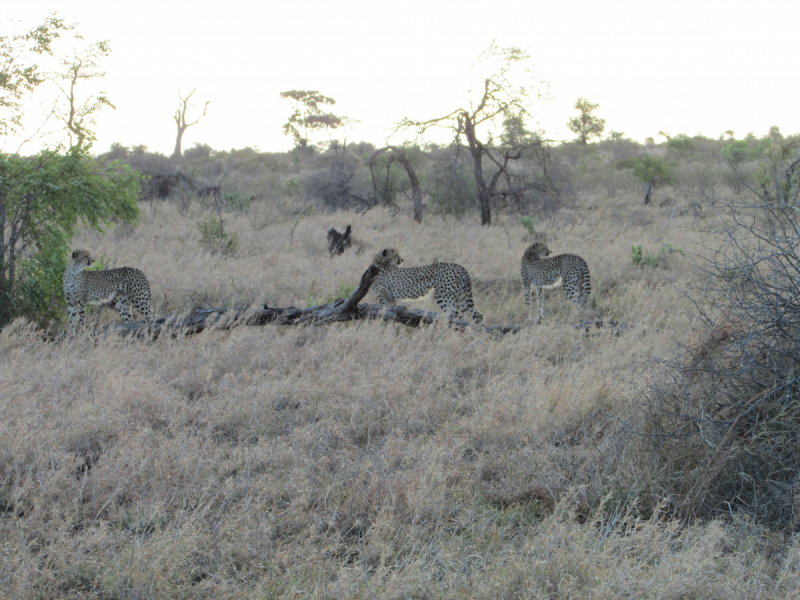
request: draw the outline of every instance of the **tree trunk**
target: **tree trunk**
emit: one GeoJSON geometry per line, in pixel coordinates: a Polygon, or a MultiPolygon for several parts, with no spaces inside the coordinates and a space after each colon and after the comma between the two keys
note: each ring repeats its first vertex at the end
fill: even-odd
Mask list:
{"type": "Polygon", "coordinates": [[[645,190],[644,205],[648,205],[651,199],[651,196],[654,186],[655,185],[650,182],[646,182],[645,185],[645,190]]]}
{"type": "Polygon", "coordinates": [[[402,149],[394,146],[388,146],[375,152],[369,162],[370,168],[374,167],[376,158],[387,149],[392,151],[395,157],[405,169],[409,178],[412,190],[412,200],[414,208],[414,220],[420,223],[422,222],[422,213],[425,206],[422,202],[422,192],[419,180],[413,168],[402,149]]]}
{"type": "Polygon", "coordinates": [[[479,203],[481,215],[481,225],[491,225],[490,190],[485,181],[482,168],[482,158],[484,153],[484,149],[482,143],[477,138],[475,133],[474,124],[469,114],[465,112],[461,114],[464,132],[467,138],[473,160],[473,170],[479,197],[479,203]]]}
{"type": "Polygon", "coordinates": [[[11,320],[11,292],[13,284],[13,255],[15,248],[16,240],[12,234],[14,227],[10,228],[8,241],[5,236],[6,226],[6,202],[2,191],[0,191],[0,329],[6,326],[11,320]]]}
{"type": "Polygon", "coordinates": [[[182,137],[184,133],[188,126],[184,125],[178,124],[176,142],[174,150],[172,157],[175,158],[182,156],[182,137]]]}
{"type": "Polygon", "coordinates": [[[172,157],[177,158],[181,156],[182,152],[182,138],[187,128],[196,124],[206,115],[207,108],[211,101],[207,101],[204,106],[203,114],[195,121],[191,123],[186,122],[186,113],[188,109],[188,101],[196,90],[196,87],[185,99],[179,96],[181,103],[174,116],[177,128],[176,145],[172,157]]]}
{"type": "Polygon", "coordinates": [[[412,190],[412,198],[414,209],[414,220],[420,224],[422,221],[422,213],[424,206],[422,202],[422,190],[417,176],[412,166],[409,162],[402,149],[390,146],[389,148],[395,153],[397,159],[405,169],[409,178],[412,190]]]}

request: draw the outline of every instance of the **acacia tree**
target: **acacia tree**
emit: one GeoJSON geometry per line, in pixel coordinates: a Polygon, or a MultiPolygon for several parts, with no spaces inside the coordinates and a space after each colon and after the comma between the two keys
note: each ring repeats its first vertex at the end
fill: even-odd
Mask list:
{"type": "MultiPolygon", "coordinates": [[[[94,135],[89,128],[91,111],[81,114],[79,110],[56,108],[59,115],[74,115],[64,123],[69,136],[77,135],[77,141],[65,154],[55,150],[46,150],[28,158],[0,151],[0,328],[13,318],[22,315],[42,321],[58,315],[63,301],[61,281],[73,232],[79,220],[92,229],[102,230],[103,225],[114,220],[134,222],[138,215],[137,199],[139,175],[128,167],[115,162],[102,165],[85,152],[94,135]]],[[[42,73],[34,62],[40,55],[53,55],[53,43],[63,32],[74,29],[51,15],[38,27],[25,34],[0,38],[0,129],[16,132],[22,130],[23,103],[32,96],[42,84],[56,75],[42,73]]],[[[84,65],[91,61],[91,56],[81,56],[77,59],[84,65]]],[[[73,94],[67,99],[72,109],[76,108],[73,94]]]]}
{"type": "Polygon", "coordinates": [[[204,105],[202,115],[193,122],[189,123],[186,119],[186,115],[188,108],[188,101],[197,89],[195,88],[188,94],[186,98],[181,97],[179,92],[180,103],[173,117],[176,123],[177,131],[175,148],[173,154],[173,158],[180,157],[182,152],[182,138],[185,132],[188,127],[195,125],[204,117],[206,116],[207,108],[211,101],[206,101],[204,105]]]}
{"type": "Polygon", "coordinates": [[[592,114],[599,106],[599,104],[593,104],[580,97],[576,102],[574,108],[580,111],[580,115],[576,117],[571,118],[567,124],[568,128],[578,136],[577,140],[583,145],[587,145],[590,137],[600,137],[604,130],[606,120],[592,115],[592,114]]]}
{"type": "Polygon", "coordinates": [[[51,78],[59,89],[65,101],[65,108],[56,107],[56,111],[68,132],[71,148],[82,149],[89,149],[96,138],[92,129],[96,125],[95,114],[105,106],[116,109],[104,92],[90,95],[81,103],[76,90],[78,83],[104,77],[106,72],[97,71],[101,61],[109,56],[111,51],[108,40],[92,43],[81,55],[76,51],[71,58],[60,60],[63,71],[51,74],[51,78]]]}
{"type": "Polygon", "coordinates": [[[639,159],[634,163],[632,172],[633,176],[641,180],[645,185],[645,190],[644,205],[649,204],[653,192],[655,191],[656,185],[668,185],[674,182],[674,175],[675,163],[671,161],[666,161],[658,156],[645,155],[642,159],[639,159]]]}
{"type": "Polygon", "coordinates": [[[294,110],[283,127],[284,134],[293,138],[295,143],[295,147],[302,149],[308,147],[309,134],[319,131],[329,131],[345,126],[349,120],[345,117],[341,117],[329,112],[324,112],[322,107],[328,105],[335,105],[335,99],[323,95],[317,91],[301,90],[292,90],[279,93],[281,98],[291,100],[294,104],[294,110]]]}
{"type": "Polygon", "coordinates": [[[472,160],[472,169],[477,189],[482,225],[491,224],[491,200],[499,195],[499,184],[502,180],[511,185],[510,163],[523,157],[524,150],[541,146],[541,141],[534,137],[513,135],[529,115],[528,107],[531,100],[543,98],[538,85],[515,85],[511,80],[515,67],[524,67],[531,56],[517,47],[502,48],[492,44],[481,58],[485,60],[495,59],[499,65],[493,74],[483,79],[483,90],[476,104],[470,103],[468,108],[460,107],[441,117],[422,121],[405,118],[398,124],[397,129],[413,129],[420,135],[435,127],[450,127],[455,134],[453,144],[459,146],[465,141],[472,160]],[[486,128],[506,122],[506,132],[511,134],[499,139],[497,144],[491,134],[482,139],[477,130],[482,127],[486,128]],[[491,167],[488,176],[484,173],[485,161],[491,167]]]}

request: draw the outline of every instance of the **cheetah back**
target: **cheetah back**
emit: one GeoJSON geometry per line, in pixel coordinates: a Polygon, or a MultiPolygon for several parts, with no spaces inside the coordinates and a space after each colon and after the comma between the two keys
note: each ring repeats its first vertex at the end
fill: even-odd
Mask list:
{"type": "Polygon", "coordinates": [[[148,318],[152,315],[150,286],[142,270],[130,267],[122,267],[114,269],[99,271],[86,271],[82,272],[85,288],[85,302],[92,304],[98,304],[112,301],[118,292],[123,292],[142,315],[148,318]]]}
{"type": "Polygon", "coordinates": [[[571,301],[577,305],[584,306],[591,292],[590,274],[587,263],[579,256],[571,254],[564,254],[551,257],[537,258],[531,258],[526,254],[523,258],[521,271],[523,286],[526,292],[526,303],[530,304],[530,287],[543,288],[555,287],[560,282],[564,291],[571,301]]]}
{"type": "Polygon", "coordinates": [[[398,300],[416,299],[426,296],[433,288],[435,301],[442,310],[455,317],[461,313],[470,314],[477,324],[482,321],[482,315],[474,309],[474,303],[469,275],[463,266],[452,263],[435,263],[427,266],[383,270],[375,279],[372,286],[381,305],[392,305],[398,300]]]}

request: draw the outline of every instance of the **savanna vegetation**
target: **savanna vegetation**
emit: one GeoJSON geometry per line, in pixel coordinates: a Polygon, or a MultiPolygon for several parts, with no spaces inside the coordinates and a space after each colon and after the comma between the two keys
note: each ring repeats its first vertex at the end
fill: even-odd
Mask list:
{"type": "MultiPolygon", "coordinates": [[[[446,120],[459,143],[447,147],[421,143],[386,152],[371,143],[312,143],[296,118],[297,148],[287,153],[213,149],[200,143],[173,157],[116,144],[107,153],[91,154],[91,138],[35,156],[2,153],[0,192],[1,216],[39,210],[3,228],[4,326],[0,332],[0,589],[6,598],[787,598],[800,596],[800,414],[798,140],[773,128],[761,137],[663,135],[642,145],[614,131],[605,139],[556,143],[525,129],[523,113],[496,115],[497,136],[477,112],[453,112],[446,120]],[[349,295],[377,250],[397,247],[408,265],[455,261],[470,271],[477,308],[489,324],[522,324],[522,332],[505,336],[450,329],[445,321],[419,329],[375,322],[299,327],[242,327],[142,341],[111,334],[61,337],[67,317],[58,279],[70,247],[89,248],[105,267],[134,266],[147,273],[158,316],[187,313],[197,308],[254,304],[311,306],[349,295]],[[557,290],[547,293],[543,325],[528,322],[518,268],[522,251],[534,240],[587,259],[592,275],[591,307],[579,311],[557,290]],[[326,230],[352,225],[354,244],[339,257],[328,254],[326,230]],[[416,175],[423,206],[419,223],[412,179],[404,159],[416,175]],[[481,191],[475,160],[488,176],[481,191]]],[[[113,308],[95,308],[86,316],[92,330],[119,320],[113,308]]],[[[25,36],[4,42],[5,53],[50,47],[25,36]]],[[[14,89],[38,85],[29,70],[14,89]]],[[[60,31],[57,21],[38,33],[60,31]]],[[[319,93],[292,91],[294,99],[319,93]]]]}

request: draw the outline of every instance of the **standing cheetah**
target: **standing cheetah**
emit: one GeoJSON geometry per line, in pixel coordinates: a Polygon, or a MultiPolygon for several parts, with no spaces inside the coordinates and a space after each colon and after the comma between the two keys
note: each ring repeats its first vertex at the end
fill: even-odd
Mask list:
{"type": "Polygon", "coordinates": [[[435,302],[447,314],[450,321],[461,313],[469,314],[477,325],[482,322],[482,316],[474,307],[470,278],[466,270],[459,264],[434,262],[430,265],[407,268],[397,267],[404,261],[395,249],[387,248],[375,254],[372,264],[378,267],[382,272],[373,280],[372,289],[377,296],[378,302],[383,306],[394,306],[397,300],[405,299],[409,300],[424,297],[433,289],[435,302]]]}
{"type": "Polygon", "coordinates": [[[571,254],[564,254],[547,258],[551,253],[544,242],[536,242],[528,247],[525,251],[522,258],[521,273],[526,305],[531,306],[531,286],[536,287],[538,315],[537,323],[541,323],[543,316],[542,289],[553,289],[561,282],[564,291],[571,301],[578,306],[585,306],[591,291],[590,275],[587,264],[581,257],[571,254]]]}
{"type": "Polygon", "coordinates": [[[86,250],[74,250],[63,275],[63,287],[69,308],[70,328],[75,333],[76,323],[83,327],[86,304],[102,304],[114,302],[117,311],[125,322],[132,321],[131,302],[147,321],[152,320],[153,314],[149,284],[143,272],[135,268],[127,267],[98,271],[84,271],[85,268],[91,266],[94,261],[86,250]]]}

